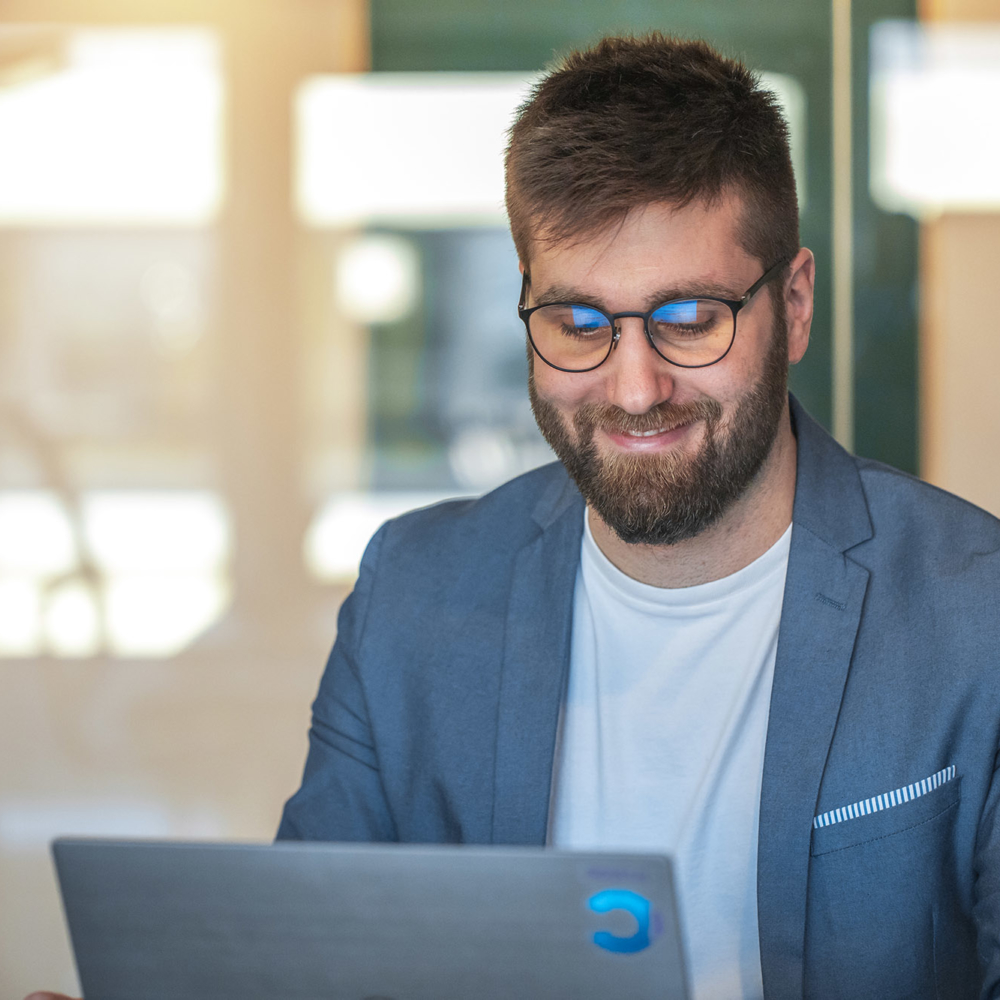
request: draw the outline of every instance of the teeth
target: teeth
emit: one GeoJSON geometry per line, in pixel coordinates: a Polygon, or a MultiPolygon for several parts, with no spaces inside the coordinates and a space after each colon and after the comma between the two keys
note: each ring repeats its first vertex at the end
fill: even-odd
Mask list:
{"type": "Polygon", "coordinates": [[[653,430],[641,432],[628,431],[629,436],[643,437],[653,436],[666,432],[666,427],[662,427],[653,430]]]}

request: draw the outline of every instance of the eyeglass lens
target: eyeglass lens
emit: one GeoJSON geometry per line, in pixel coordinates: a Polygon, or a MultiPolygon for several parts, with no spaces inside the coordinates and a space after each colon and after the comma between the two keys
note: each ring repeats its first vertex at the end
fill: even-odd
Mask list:
{"type": "MultiPolygon", "coordinates": [[[[732,341],[735,327],[732,310],[725,303],[709,299],[689,299],[667,302],[655,309],[648,319],[647,328],[654,347],[665,358],[679,365],[699,366],[713,363],[725,355],[732,341]]],[[[529,329],[535,349],[550,365],[569,370],[584,370],[598,365],[610,351],[613,329],[610,319],[599,310],[579,304],[552,304],[533,311],[529,319],[529,329]]]]}

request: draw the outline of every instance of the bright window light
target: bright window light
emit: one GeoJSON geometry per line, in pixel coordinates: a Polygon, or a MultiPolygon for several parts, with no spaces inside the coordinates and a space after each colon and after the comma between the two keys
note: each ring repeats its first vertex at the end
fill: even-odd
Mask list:
{"type": "Polygon", "coordinates": [[[110,579],[105,589],[106,625],[109,645],[116,655],[152,658],[172,656],[181,651],[223,614],[229,604],[230,594],[228,583],[221,575],[215,576],[202,573],[119,574],[110,579]]]}
{"type": "Polygon", "coordinates": [[[77,580],[58,585],[47,594],[43,614],[43,623],[46,645],[53,654],[59,657],[83,657],[92,656],[99,652],[101,643],[100,617],[93,590],[85,582],[77,580]]]}
{"type": "Polygon", "coordinates": [[[69,32],[49,75],[27,77],[23,82],[0,87],[0,224],[21,226],[50,225],[200,225],[211,221],[219,211],[223,187],[223,90],[217,43],[212,33],[201,29],[87,30],[69,32]]]}
{"type": "Polygon", "coordinates": [[[314,77],[303,85],[297,97],[297,202],[303,219],[316,226],[346,226],[375,221],[404,226],[505,225],[503,157],[507,131],[517,106],[525,99],[534,78],[519,74],[420,73],[414,74],[377,73],[314,77]]]}
{"type": "Polygon", "coordinates": [[[228,558],[231,546],[229,518],[222,501],[214,493],[193,491],[176,492],[108,491],[88,494],[83,503],[84,529],[87,546],[101,569],[110,574],[149,571],[214,571],[228,558]]]}
{"type": "Polygon", "coordinates": [[[35,656],[44,650],[58,657],[83,657],[105,652],[128,657],[165,657],[181,651],[225,612],[231,597],[226,567],[232,552],[230,517],[219,495],[206,491],[100,491],[84,494],[81,501],[84,545],[102,579],[99,599],[89,581],[71,575],[79,568],[72,532],[64,508],[53,494],[37,491],[0,492],[0,657],[35,656]]]}
{"type": "Polygon", "coordinates": [[[919,218],[947,211],[1000,211],[1000,25],[939,25],[887,20],[873,26],[871,34],[871,143],[870,186],[873,199],[887,211],[906,212],[919,218]]]}
{"type": "Polygon", "coordinates": [[[413,243],[398,236],[383,234],[369,234],[354,240],[342,249],[336,261],[335,284],[338,303],[348,317],[362,324],[395,322],[409,314],[415,306],[420,291],[420,265],[418,255],[413,243]]]}
{"type": "Polygon", "coordinates": [[[42,491],[26,490],[0,493],[0,572],[18,574],[28,577],[45,577],[71,571],[77,565],[77,553],[69,520],[64,507],[54,494],[42,491]]]}
{"type": "Polygon", "coordinates": [[[36,656],[40,650],[40,620],[41,590],[37,581],[25,578],[9,577],[0,577],[0,656],[36,656]]]}
{"type": "Polygon", "coordinates": [[[304,549],[306,564],[315,577],[326,582],[342,582],[354,579],[357,575],[361,558],[370,538],[385,521],[412,509],[428,505],[448,498],[450,494],[423,492],[399,492],[365,493],[339,493],[329,499],[315,517],[306,535],[304,549]]]}

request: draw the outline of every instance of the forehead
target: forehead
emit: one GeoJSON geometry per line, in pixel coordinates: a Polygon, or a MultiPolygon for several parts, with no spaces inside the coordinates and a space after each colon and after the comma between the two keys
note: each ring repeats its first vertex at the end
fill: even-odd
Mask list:
{"type": "Polygon", "coordinates": [[[668,287],[710,286],[742,292],[744,280],[747,285],[757,278],[760,266],[740,245],[738,238],[742,207],[739,197],[728,195],[712,202],[698,201],[680,207],[670,203],[655,203],[631,210],[621,223],[571,243],[534,245],[530,267],[531,286],[537,295],[549,288],[578,289],[606,301],[668,287]]]}

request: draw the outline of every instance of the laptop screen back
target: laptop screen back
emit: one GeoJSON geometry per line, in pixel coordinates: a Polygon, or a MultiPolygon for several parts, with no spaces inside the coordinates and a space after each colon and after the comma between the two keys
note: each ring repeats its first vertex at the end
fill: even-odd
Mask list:
{"type": "Polygon", "coordinates": [[[59,840],[53,848],[80,979],[87,1000],[259,1000],[531,1000],[543,998],[585,1000],[682,1000],[686,997],[681,944],[669,861],[664,857],[574,853],[538,849],[314,844],[241,845],[59,840]]]}

